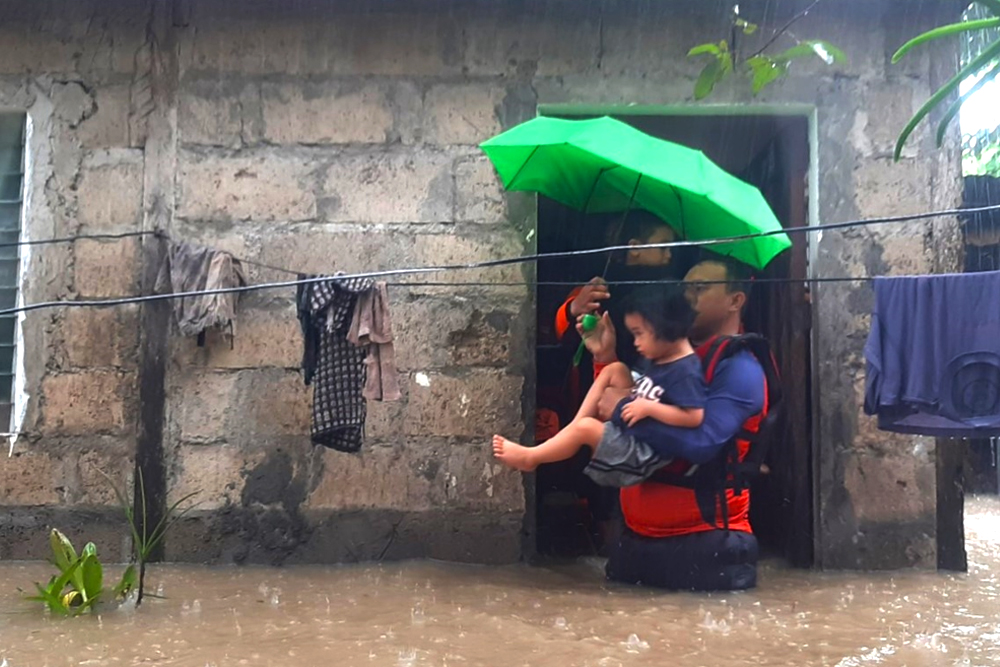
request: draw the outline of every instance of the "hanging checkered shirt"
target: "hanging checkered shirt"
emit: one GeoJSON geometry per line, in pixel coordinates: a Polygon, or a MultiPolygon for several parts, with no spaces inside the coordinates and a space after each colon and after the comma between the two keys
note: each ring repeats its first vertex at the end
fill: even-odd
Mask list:
{"type": "MultiPolygon", "coordinates": [[[[326,281],[298,285],[298,315],[305,339],[303,369],[306,385],[314,384],[311,437],[313,443],[347,452],[356,452],[361,448],[366,412],[366,402],[362,393],[365,380],[364,360],[367,351],[350,343],[346,338],[358,294],[373,288],[374,281],[370,279],[352,279],[338,280],[332,278],[326,281]]],[[[298,276],[301,281],[309,276],[298,276]]]]}

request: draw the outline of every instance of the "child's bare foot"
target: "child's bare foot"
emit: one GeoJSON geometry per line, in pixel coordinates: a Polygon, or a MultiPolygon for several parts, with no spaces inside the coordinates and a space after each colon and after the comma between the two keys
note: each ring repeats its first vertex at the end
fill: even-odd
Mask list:
{"type": "Polygon", "coordinates": [[[493,446],[494,456],[510,467],[523,472],[531,472],[538,466],[530,461],[530,448],[525,447],[504,438],[496,434],[493,439],[493,446]]]}

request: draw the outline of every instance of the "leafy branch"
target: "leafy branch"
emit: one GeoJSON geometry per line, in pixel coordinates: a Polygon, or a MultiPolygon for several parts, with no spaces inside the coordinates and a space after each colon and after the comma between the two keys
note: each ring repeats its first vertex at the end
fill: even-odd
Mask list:
{"type": "MultiPolygon", "coordinates": [[[[139,569],[137,580],[137,593],[136,606],[140,605],[144,596],[144,583],[147,564],[154,551],[164,538],[169,529],[182,519],[198,505],[192,504],[182,509],[181,506],[199,493],[197,492],[190,493],[179,499],[167,509],[160,521],[150,531],[148,526],[146,492],[142,470],[138,468],[137,472],[141,517],[137,519],[133,505],[128,500],[124,493],[106,473],[100,471],[108,481],[125,513],[132,535],[133,558],[138,561],[139,569]]],[[[133,566],[129,565],[129,569],[134,573],[133,566]]]]}
{"type": "MultiPolygon", "coordinates": [[[[937,126],[936,139],[938,148],[942,145],[949,126],[968,99],[1000,75],[1000,38],[995,38],[950,79],[915,113],[899,136],[895,147],[894,160],[899,161],[905,144],[922,121],[929,116],[934,109],[943,103],[960,88],[961,84],[969,78],[978,76],[979,80],[967,91],[951,102],[937,126]]],[[[990,30],[1000,28],[1000,0],[975,0],[976,4],[992,14],[991,18],[968,20],[934,29],[917,36],[906,43],[893,55],[892,62],[897,63],[911,51],[937,39],[968,33],[986,34],[990,30]]]]}
{"type": "Polygon", "coordinates": [[[740,59],[737,41],[739,33],[748,37],[758,32],[759,26],[744,19],[734,12],[732,31],[732,46],[728,40],[698,45],[689,51],[688,57],[710,57],[695,83],[694,96],[697,101],[710,96],[717,85],[734,73],[741,74],[751,81],[753,96],[757,95],[768,86],[787,75],[792,63],[797,60],[819,57],[830,65],[847,63],[846,55],[838,48],[828,42],[820,40],[798,40],[796,45],[774,55],[764,53],[783,35],[791,35],[790,28],[803,18],[823,0],[816,0],[773,33],[761,47],[745,60],[740,59]]]}

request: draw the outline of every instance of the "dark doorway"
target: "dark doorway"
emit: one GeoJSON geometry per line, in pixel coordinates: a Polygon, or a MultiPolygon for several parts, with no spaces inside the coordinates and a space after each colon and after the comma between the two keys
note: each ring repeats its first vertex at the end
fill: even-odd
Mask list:
{"type": "MultiPolygon", "coordinates": [[[[765,553],[786,559],[795,566],[810,567],[813,561],[810,326],[806,244],[797,239],[791,250],[776,258],[760,278],[795,278],[804,282],[774,283],[760,280],[754,288],[746,316],[746,330],[762,333],[771,341],[783,376],[787,415],[769,452],[769,471],[753,488],[751,519],[765,553]]],[[[785,228],[808,225],[809,118],[799,115],[626,115],[617,118],[652,135],[700,150],[726,170],[759,187],[785,228]]],[[[536,487],[538,553],[571,558],[600,553],[603,533],[599,528],[609,517],[615,494],[594,488],[582,474],[586,455],[573,461],[544,467],[538,471],[536,487]]],[[[538,266],[538,405],[540,431],[555,421],[564,426],[575,412],[574,391],[579,380],[571,367],[572,351],[560,347],[554,323],[557,311],[575,285],[602,274],[607,260],[603,257],[544,262],[538,266]]],[[[620,216],[585,216],[540,196],[538,204],[538,250],[543,253],[603,246],[620,216]]],[[[682,275],[696,257],[680,252],[671,263],[668,278],[682,275]]],[[[576,119],[582,115],[558,114],[576,119]]]]}

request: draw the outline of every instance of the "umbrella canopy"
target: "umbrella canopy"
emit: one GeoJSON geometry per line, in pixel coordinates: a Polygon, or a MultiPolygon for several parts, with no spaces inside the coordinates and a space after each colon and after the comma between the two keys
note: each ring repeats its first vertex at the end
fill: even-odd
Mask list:
{"type": "Polygon", "coordinates": [[[609,213],[641,208],[661,218],[687,240],[706,240],[767,232],[775,235],[706,246],[712,251],[732,257],[761,270],[776,256],[791,245],[777,218],[758,189],[724,171],[701,152],[648,135],[608,116],[584,121],[539,117],[505,132],[481,144],[508,190],[537,192],[586,213],[609,213]]]}

